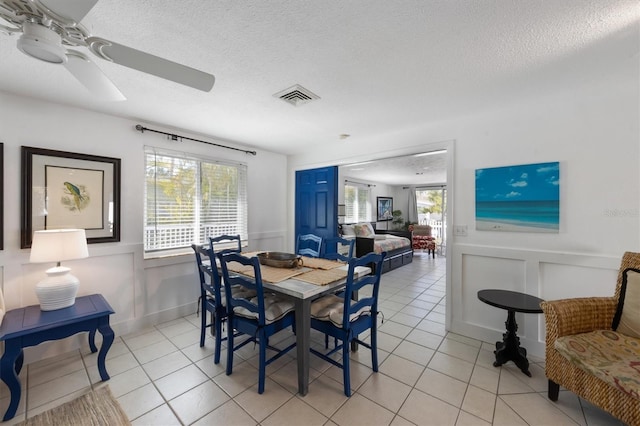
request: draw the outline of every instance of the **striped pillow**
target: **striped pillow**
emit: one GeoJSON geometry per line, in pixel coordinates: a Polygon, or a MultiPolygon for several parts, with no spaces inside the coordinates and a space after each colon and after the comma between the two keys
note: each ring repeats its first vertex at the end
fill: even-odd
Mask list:
{"type": "Polygon", "coordinates": [[[612,328],[618,332],[627,336],[640,338],[640,270],[629,268],[624,271],[623,280],[617,309],[613,321],[612,328]]]}

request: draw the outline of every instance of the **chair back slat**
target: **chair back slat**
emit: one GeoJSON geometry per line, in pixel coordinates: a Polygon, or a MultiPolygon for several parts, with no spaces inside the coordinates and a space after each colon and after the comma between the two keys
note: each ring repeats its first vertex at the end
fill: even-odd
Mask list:
{"type": "Polygon", "coordinates": [[[354,253],[355,243],[355,239],[347,239],[340,237],[334,237],[332,238],[328,238],[324,240],[321,252],[321,257],[332,260],[338,260],[342,261],[347,262],[353,257],[354,253]],[[339,246],[348,246],[348,254],[346,255],[339,253],[339,246]]]}
{"type": "Polygon", "coordinates": [[[229,235],[225,234],[218,236],[209,238],[209,248],[217,255],[225,254],[230,252],[237,253],[241,253],[241,239],[240,235],[229,235]],[[220,248],[220,246],[224,246],[224,248],[220,248]]]}
{"type": "Polygon", "coordinates": [[[303,234],[298,236],[296,247],[296,253],[300,255],[308,256],[313,257],[320,257],[321,252],[322,248],[323,238],[314,234],[303,234]]]}
{"type": "Polygon", "coordinates": [[[226,291],[225,292],[227,303],[227,311],[230,315],[236,307],[240,307],[244,308],[258,315],[258,324],[262,326],[266,324],[265,317],[264,293],[259,260],[255,257],[250,258],[234,253],[228,253],[219,256],[223,279],[226,291]],[[239,274],[235,275],[230,275],[228,263],[236,262],[253,268],[254,278],[239,274]],[[235,285],[239,285],[248,290],[255,290],[257,303],[254,303],[247,299],[239,297],[235,298],[231,289],[235,285]]]}
{"type": "Polygon", "coordinates": [[[191,246],[195,253],[197,267],[200,280],[201,294],[204,297],[208,293],[213,296],[217,304],[222,303],[221,289],[222,287],[220,274],[215,266],[216,265],[214,253],[209,249],[203,246],[192,244],[191,246]],[[204,262],[206,259],[209,263],[208,264],[204,262]],[[212,269],[211,265],[215,267],[212,269]]]}
{"type": "Polygon", "coordinates": [[[382,264],[387,252],[380,253],[382,254],[371,253],[359,258],[351,258],[348,263],[349,266],[345,291],[343,315],[343,326],[347,331],[351,325],[350,320],[351,316],[368,307],[371,315],[374,321],[377,314],[377,308],[379,288],[382,270],[382,264]],[[351,297],[354,291],[360,291],[368,286],[372,286],[372,292],[370,297],[361,297],[357,302],[352,302],[351,297]],[[373,265],[374,274],[354,278],[355,274],[355,268],[358,266],[367,266],[371,267],[373,265]]]}

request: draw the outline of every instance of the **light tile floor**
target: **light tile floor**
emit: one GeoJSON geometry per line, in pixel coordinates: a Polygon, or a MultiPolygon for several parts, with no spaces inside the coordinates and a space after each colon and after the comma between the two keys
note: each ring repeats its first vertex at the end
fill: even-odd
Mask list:
{"type": "MultiPolygon", "coordinates": [[[[557,404],[546,399],[547,381],[544,374],[544,360],[530,357],[532,377],[526,377],[511,362],[499,369],[492,366],[494,345],[444,331],[445,259],[418,253],[413,263],[383,275],[380,294],[380,307],[385,321],[379,328],[379,373],[372,373],[369,351],[363,348],[352,355],[352,398],[346,398],[343,393],[341,370],[313,356],[309,393],[304,397],[298,396],[295,350],[268,367],[266,389],[262,396],[257,393],[257,357],[252,344],[237,352],[232,376],[225,375],[225,350],[220,365],[213,364],[213,339],[209,337],[204,348],[199,348],[199,319],[194,315],[158,325],[151,329],[117,338],[108,355],[107,367],[112,379],[107,382],[134,425],[369,425],[620,425],[618,421],[567,391],[562,391],[557,404]]],[[[21,374],[24,391],[17,417],[3,424],[12,424],[81,395],[92,388],[104,386],[97,371],[95,354],[83,349],[28,365],[21,374]]],[[[8,403],[6,386],[0,385],[0,412],[4,413],[8,403]]],[[[284,331],[280,336],[282,345],[295,337],[284,331]]],[[[315,345],[323,347],[323,335],[313,334],[315,345]]]]}

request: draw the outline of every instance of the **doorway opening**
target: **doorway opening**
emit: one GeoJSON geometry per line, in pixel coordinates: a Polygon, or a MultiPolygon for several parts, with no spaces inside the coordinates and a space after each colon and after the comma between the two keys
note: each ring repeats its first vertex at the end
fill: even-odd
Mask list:
{"type": "MultiPolygon", "coordinates": [[[[362,200],[351,195],[353,201],[357,200],[363,208],[358,208],[358,217],[362,212],[369,218],[364,221],[372,221],[383,230],[403,229],[412,223],[418,223],[417,203],[410,205],[410,194],[415,193],[415,189],[434,190],[440,192],[442,199],[441,225],[436,223],[434,234],[440,238],[434,266],[441,268],[443,262],[445,274],[440,278],[445,280],[446,293],[450,296],[451,286],[451,264],[450,260],[452,252],[451,226],[453,218],[452,214],[454,207],[454,187],[447,187],[454,174],[454,140],[417,148],[414,154],[401,154],[384,158],[358,157],[351,162],[338,165],[338,195],[337,200],[338,222],[342,224],[361,220],[352,213],[350,219],[346,219],[346,184],[364,189],[368,192],[366,199],[362,200]],[[373,216],[376,197],[393,198],[393,221],[377,222],[373,216]],[[395,217],[398,210],[399,216],[395,217]]],[[[414,263],[434,262],[433,258],[426,253],[414,252],[414,263]]],[[[451,325],[451,298],[447,296],[445,313],[447,330],[451,325]]],[[[428,219],[425,215],[424,220],[437,220],[433,212],[428,219]]]]}
{"type": "Polygon", "coordinates": [[[418,223],[422,225],[427,225],[431,226],[432,235],[436,240],[436,252],[441,256],[446,257],[446,228],[447,230],[446,214],[448,205],[447,200],[447,193],[446,186],[442,185],[436,186],[427,186],[415,188],[415,192],[418,223]]]}

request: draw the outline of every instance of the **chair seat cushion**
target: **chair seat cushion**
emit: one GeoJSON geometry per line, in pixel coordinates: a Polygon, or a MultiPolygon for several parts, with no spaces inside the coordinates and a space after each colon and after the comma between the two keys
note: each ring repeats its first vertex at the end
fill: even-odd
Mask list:
{"type": "Polygon", "coordinates": [[[239,298],[250,299],[256,296],[256,292],[257,291],[238,285],[232,287],[232,294],[234,298],[239,298]]]}
{"type": "MultiPolygon", "coordinates": [[[[264,295],[265,313],[265,323],[270,324],[280,319],[290,312],[294,311],[294,302],[288,299],[282,298],[272,294],[264,295]]],[[[258,312],[253,312],[243,307],[235,307],[233,312],[237,315],[252,319],[258,319],[258,312]]],[[[256,296],[249,301],[257,306],[258,301],[256,296]]]]}
{"type": "MultiPolygon", "coordinates": [[[[312,302],[310,310],[311,312],[311,317],[323,321],[329,321],[338,327],[342,327],[343,323],[344,309],[344,298],[334,295],[326,295],[312,302]]],[[[362,315],[369,315],[370,311],[368,306],[364,306],[362,309],[350,315],[350,322],[352,322],[362,315]]]]}
{"type": "Polygon", "coordinates": [[[412,248],[416,249],[431,250],[435,250],[436,246],[436,242],[434,238],[430,236],[413,235],[412,240],[412,248]]]}
{"type": "Polygon", "coordinates": [[[567,359],[580,368],[594,375],[603,381],[640,401],[640,339],[632,337],[610,330],[596,330],[596,331],[560,337],[555,341],[554,348],[567,359]]]}
{"type": "MultiPolygon", "coordinates": [[[[237,285],[232,287],[232,294],[234,298],[250,299],[256,296],[256,291],[248,289],[241,286],[237,285]]],[[[222,287],[221,292],[221,305],[226,307],[227,303],[225,293],[226,289],[222,287]]],[[[208,292],[207,297],[210,300],[215,301],[215,296],[208,292]]]]}

